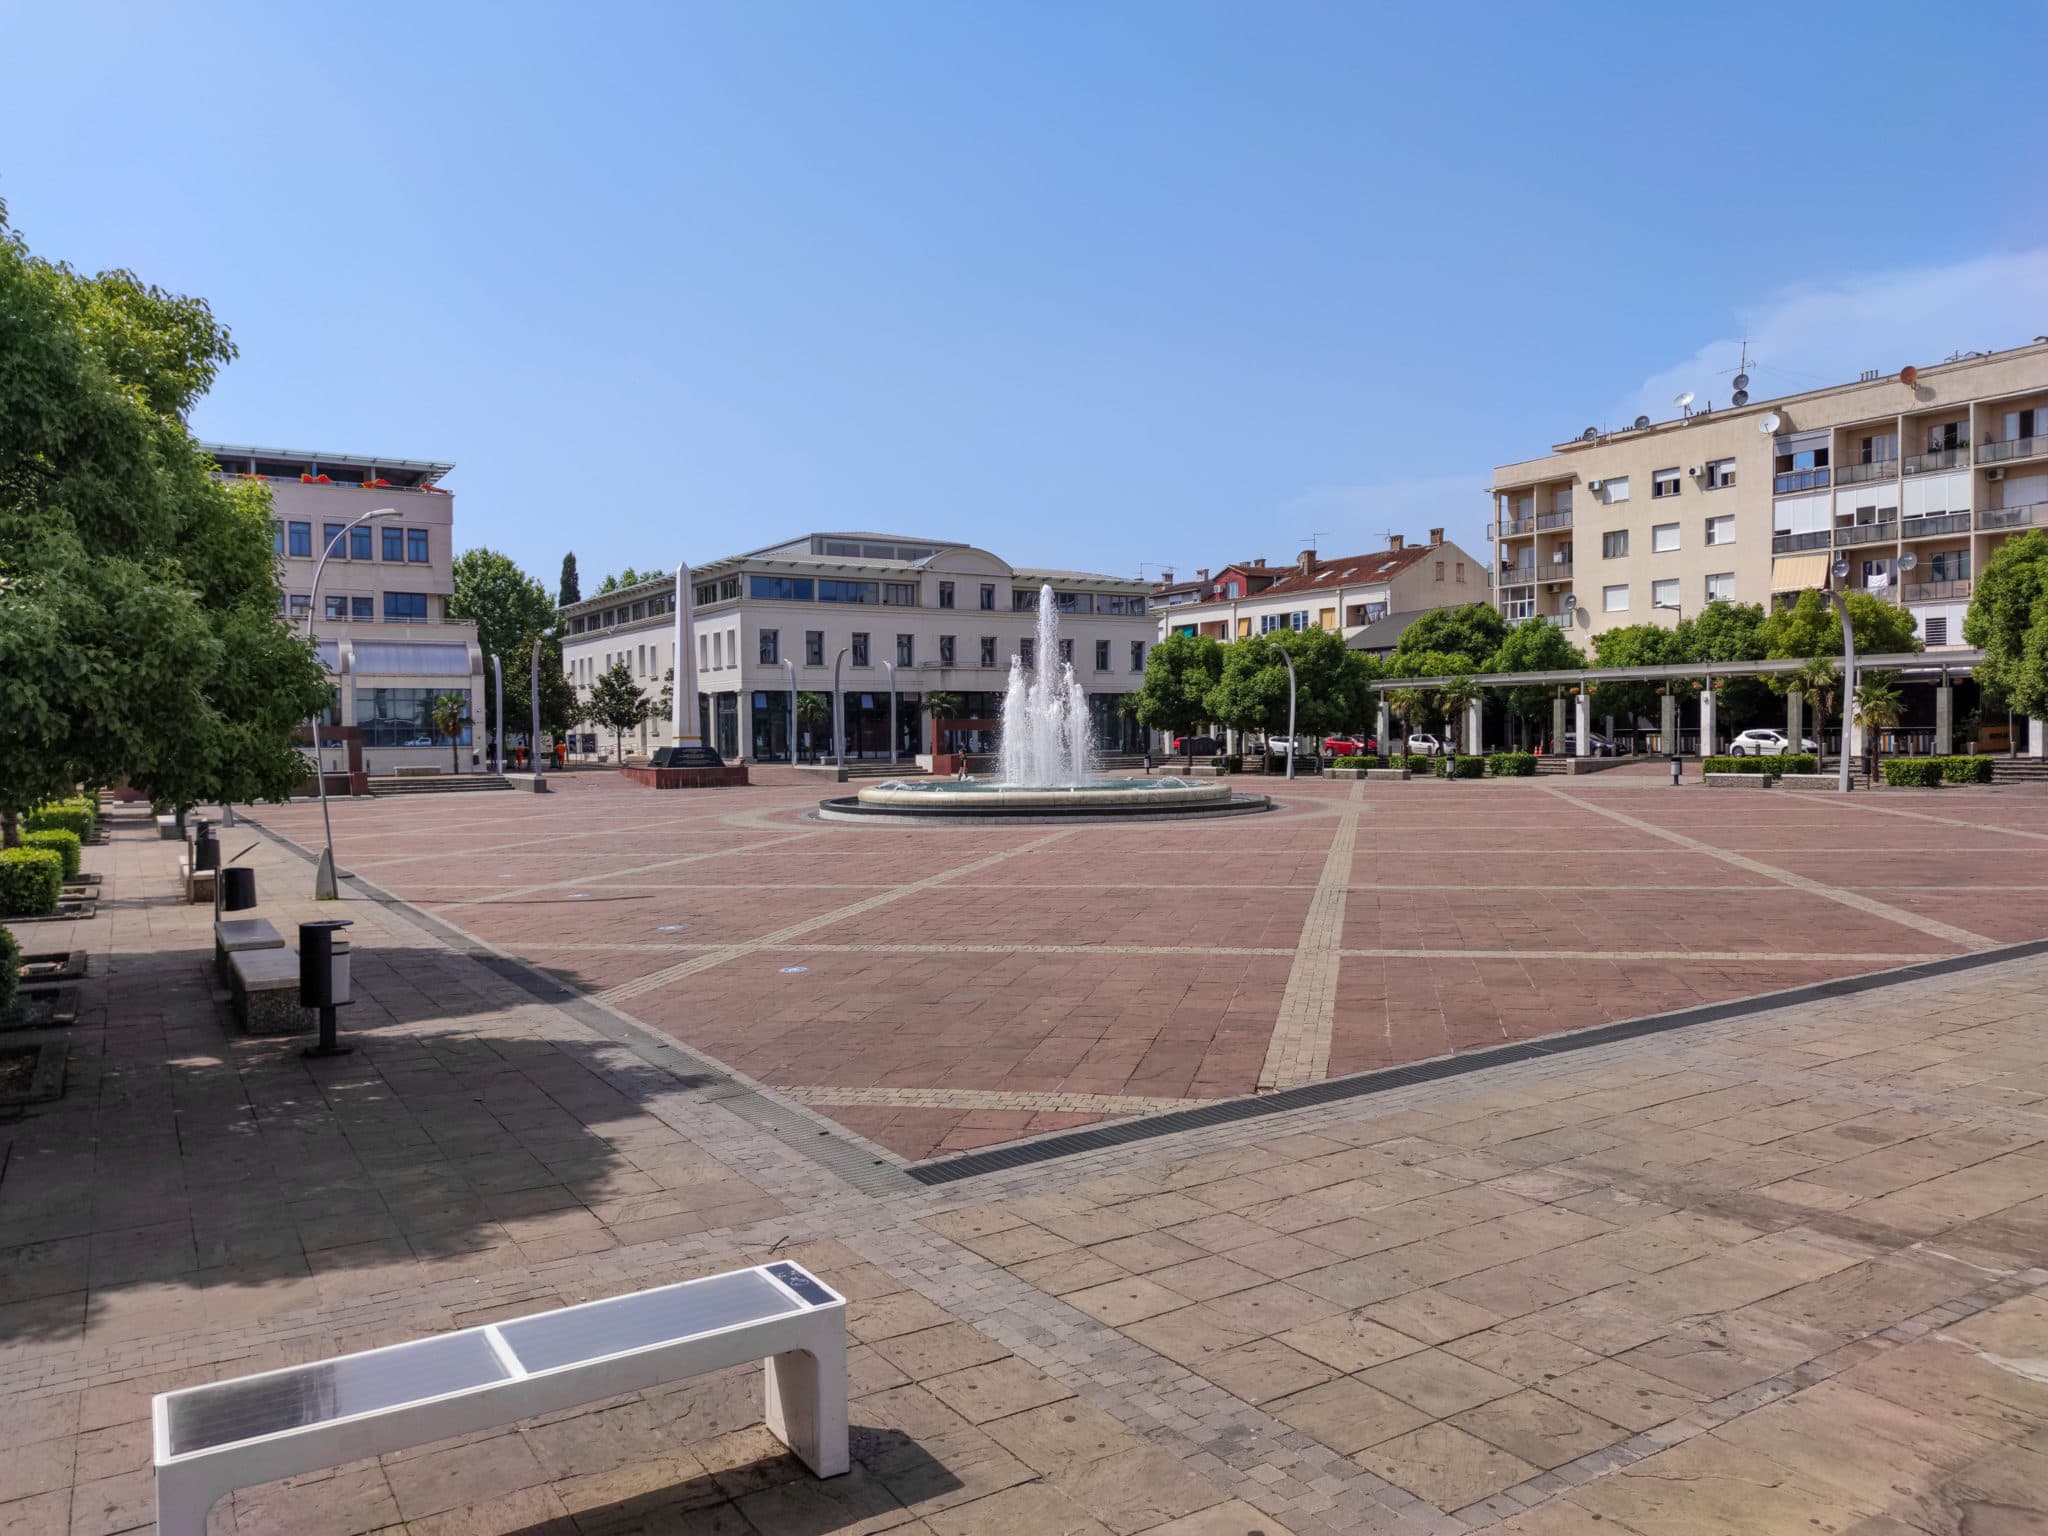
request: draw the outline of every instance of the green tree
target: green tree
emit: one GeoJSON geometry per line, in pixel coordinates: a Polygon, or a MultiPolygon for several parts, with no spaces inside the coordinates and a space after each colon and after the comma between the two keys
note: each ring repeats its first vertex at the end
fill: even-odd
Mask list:
{"type": "MultiPolygon", "coordinates": [[[[1519,673],[1581,669],[1586,665],[1585,657],[1559,627],[1542,618],[1531,618],[1509,628],[1499,648],[1485,664],[1484,671],[1495,673],[1519,673]]],[[[1536,722],[1540,733],[1546,729],[1555,684],[1520,686],[1503,690],[1505,709],[1511,718],[1536,722]]]]}
{"type": "MultiPolygon", "coordinates": [[[[1715,601],[1677,626],[1684,660],[1698,662],[1729,662],[1762,660],[1767,652],[1762,630],[1766,615],[1762,605],[1715,601]]],[[[1768,718],[1772,691],[1760,678],[1732,677],[1719,681],[1721,719],[1731,728],[1740,730],[1768,718]]]]}
{"type": "Polygon", "coordinates": [[[606,575],[595,595],[605,595],[614,591],[667,577],[671,573],[653,568],[641,571],[629,566],[615,575],[606,575]]]}
{"type": "Polygon", "coordinates": [[[1964,639],[1984,652],[1985,660],[1975,673],[1991,708],[1993,701],[2017,715],[2048,719],[2048,536],[2036,529],[2001,546],[1982,567],[1963,627],[1964,639]]]}
{"type": "Polygon", "coordinates": [[[462,694],[450,692],[439,695],[433,700],[431,718],[436,732],[448,738],[451,748],[452,771],[459,774],[461,770],[460,755],[460,737],[462,730],[472,724],[467,701],[462,694]]]}
{"type": "MultiPolygon", "coordinates": [[[[1507,634],[1507,623],[1494,607],[1484,602],[1427,611],[1403,632],[1393,654],[1397,659],[1430,654],[1463,655],[1469,659],[1465,666],[1454,670],[1475,671],[1498,652],[1507,634]]],[[[1410,670],[1402,675],[1421,675],[1410,670]]]]}
{"type": "Polygon", "coordinates": [[[1316,629],[1285,630],[1243,639],[1223,648],[1222,672],[1208,694],[1205,717],[1236,730],[1280,735],[1288,729],[1289,682],[1286,657],[1292,659],[1295,671],[1295,728],[1300,735],[1320,737],[1356,727],[1366,715],[1371,676],[1369,659],[1348,649],[1340,634],[1316,629]]]}
{"type": "Polygon", "coordinates": [[[598,675],[585,706],[586,715],[592,722],[613,731],[617,758],[623,763],[623,734],[636,729],[650,717],[654,706],[642,691],[629,666],[622,660],[598,675]]]}
{"type": "MultiPolygon", "coordinates": [[[[506,732],[499,740],[524,739],[531,733],[532,711],[531,695],[534,644],[539,641],[540,730],[559,740],[585,719],[585,709],[565,671],[560,639],[538,631],[519,637],[505,656],[506,732]]],[[[540,743],[529,741],[528,746],[537,753],[540,743]]]]}
{"type": "Polygon", "coordinates": [[[1895,673],[1880,671],[1859,676],[1855,700],[1855,719],[1869,743],[1870,778],[1874,782],[1881,753],[1881,732],[1897,727],[1902,716],[1902,703],[1895,673]]]}
{"type": "MultiPolygon", "coordinates": [[[[1839,613],[1817,589],[1803,591],[1793,606],[1767,616],[1758,630],[1768,658],[1800,660],[1805,664],[1795,673],[1774,675],[1768,680],[1772,691],[1781,695],[1796,688],[1814,701],[1816,726],[1836,711],[1841,691],[1842,621],[1839,613]]],[[[1847,603],[1858,655],[1892,654],[1922,650],[1910,611],[1854,590],[1835,594],[1837,601],[1847,603]]]]}
{"type": "MultiPolygon", "coordinates": [[[[1612,628],[1593,637],[1594,665],[1601,668],[1640,667],[1681,663],[1690,660],[1686,636],[1677,628],[1654,621],[1612,628]]],[[[1595,708],[1600,712],[1629,716],[1657,716],[1661,708],[1659,697],[1664,685],[1657,681],[1607,681],[1594,685],[1595,708]]]]}
{"type": "Polygon", "coordinates": [[[575,555],[572,550],[563,556],[558,586],[558,606],[568,606],[581,601],[580,583],[575,555]]]}
{"type": "MultiPolygon", "coordinates": [[[[507,683],[530,662],[532,636],[549,628],[555,620],[555,606],[548,601],[544,588],[520,569],[508,556],[482,546],[465,551],[453,561],[453,592],[447,602],[448,617],[476,623],[479,647],[486,658],[499,657],[508,674],[507,683]]],[[[494,690],[486,689],[484,707],[487,730],[497,733],[494,690]]],[[[517,720],[521,712],[510,702],[507,709],[517,720]]]]}
{"type": "Polygon", "coordinates": [[[89,277],[32,255],[0,207],[0,843],[17,842],[19,813],[78,785],[103,786],[124,777],[156,802],[182,809],[205,800],[282,799],[310,771],[296,734],[331,692],[309,642],[283,622],[267,491],[258,483],[224,481],[184,426],[189,413],[236,349],[203,300],[169,293],[120,270],[89,277]]]}
{"type": "MultiPolygon", "coordinates": [[[[1478,670],[1481,663],[1465,652],[1402,652],[1398,649],[1386,660],[1385,678],[1444,678],[1452,680],[1451,686],[1462,695],[1462,681],[1478,670]]],[[[1423,728],[1447,735],[1444,684],[1403,688],[1388,694],[1390,706],[1401,710],[1404,722],[1402,744],[1404,753],[1406,737],[1423,728]]]]}
{"type": "Polygon", "coordinates": [[[833,723],[830,702],[824,693],[812,691],[799,692],[797,703],[797,722],[800,730],[808,736],[811,750],[817,753],[819,737],[829,737],[833,723]]]}
{"type": "MultiPolygon", "coordinates": [[[[1196,728],[1208,721],[1208,696],[1222,678],[1224,649],[1211,637],[1176,633],[1153,645],[1147,657],[1144,676],[1134,704],[1138,720],[1147,727],[1191,738],[1196,728]]],[[[1191,744],[1187,761],[1192,768],[1191,744]]]]}

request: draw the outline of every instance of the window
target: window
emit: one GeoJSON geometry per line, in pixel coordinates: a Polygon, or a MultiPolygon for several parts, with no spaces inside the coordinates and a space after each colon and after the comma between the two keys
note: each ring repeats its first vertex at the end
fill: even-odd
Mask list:
{"type": "Polygon", "coordinates": [[[917,583],[889,582],[882,585],[883,602],[888,605],[901,606],[919,606],[919,587],[917,583]]]}
{"type": "Polygon", "coordinates": [[[1724,458],[1709,462],[1705,467],[1705,486],[1709,491],[1733,487],[1736,483],[1736,461],[1732,458],[1724,458]]]}
{"type": "Polygon", "coordinates": [[[870,666],[869,647],[869,634],[865,632],[854,632],[851,637],[851,664],[859,669],[870,666]]]}
{"type": "Polygon", "coordinates": [[[1652,600],[1653,608],[1662,609],[1678,609],[1680,602],[1680,582],[1675,578],[1653,580],[1652,589],[1652,600]]]}
{"type": "Polygon", "coordinates": [[[939,639],[939,661],[941,666],[950,668],[955,664],[956,646],[955,637],[950,635],[942,635],[939,639]]]}
{"type": "Polygon", "coordinates": [[[1626,612],[1629,607],[1628,585],[1621,585],[1610,585],[1603,588],[1603,612],[1626,612]]]}
{"type": "Polygon", "coordinates": [[[328,558],[346,558],[346,550],[342,524],[322,524],[322,549],[328,558]]]}
{"type": "Polygon", "coordinates": [[[1705,529],[1705,541],[1708,546],[1720,546],[1735,543],[1735,518],[1732,514],[1706,518],[1705,529]]]}
{"type": "Polygon", "coordinates": [[[953,609],[955,605],[955,584],[950,581],[940,581],[939,586],[939,608],[944,609],[953,609]]]}
{"type": "Polygon", "coordinates": [[[384,597],[384,617],[386,621],[424,622],[427,618],[427,598],[426,594],[391,592],[385,592],[384,597]]]}
{"type": "Polygon", "coordinates": [[[430,559],[428,530],[424,528],[411,528],[406,530],[407,558],[408,563],[428,563],[430,559]]]}
{"type": "Polygon", "coordinates": [[[805,640],[805,666],[822,666],[824,662],[824,632],[817,630],[807,630],[805,640]]]}
{"type": "Polygon", "coordinates": [[[1881,464],[1894,462],[1897,458],[1898,440],[1894,432],[1863,437],[1859,443],[1860,462],[1867,464],[1881,464]]]}
{"type": "Polygon", "coordinates": [[[1144,670],[1146,645],[1143,640],[1131,641],[1131,672],[1140,673],[1144,670]]]}
{"type": "Polygon", "coordinates": [[[762,629],[758,635],[758,651],[759,661],[764,665],[780,665],[779,638],[779,631],[774,629],[762,629]]]}
{"type": "Polygon", "coordinates": [[[997,664],[997,637],[985,636],[980,639],[980,658],[979,665],[984,668],[994,668],[997,664]]]}
{"type": "Polygon", "coordinates": [[[1948,644],[1948,617],[1944,615],[1925,615],[1922,621],[1924,643],[1931,646],[1941,646],[1948,644]]]}
{"type": "Polygon", "coordinates": [[[1438,559],[1435,563],[1434,580],[1439,583],[1445,581],[1446,571],[1446,562],[1438,559]]]}
{"type": "Polygon", "coordinates": [[[1095,641],[1095,671],[1108,671],[1110,667],[1110,654],[1111,646],[1109,640],[1104,639],[1095,641]]]}
{"type": "Polygon", "coordinates": [[[1223,596],[1227,599],[1235,600],[1242,596],[1242,585],[1240,581],[1234,578],[1224,583],[1223,596]]]}
{"type": "Polygon", "coordinates": [[[386,562],[399,563],[403,562],[404,534],[401,528],[386,526],[381,531],[381,559],[386,562]]]}
{"type": "Polygon", "coordinates": [[[1652,499],[1658,499],[1680,495],[1680,471],[1677,467],[1655,470],[1652,476],[1652,499]]]}
{"type": "Polygon", "coordinates": [[[1059,659],[1062,664],[1071,667],[1074,660],[1074,640],[1063,638],[1058,642],[1059,648],[1059,659]]]}
{"type": "Polygon", "coordinates": [[[272,521],[272,529],[274,553],[281,557],[286,554],[285,533],[285,524],[281,521],[272,521]]]}
{"type": "Polygon", "coordinates": [[[1460,584],[1466,583],[1466,564],[1463,560],[1455,562],[1455,581],[1460,584]]]}
{"type": "Polygon", "coordinates": [[[1675,523],[1652,526],[1652,552],[1676,552],[1680,547],[1680,539],[1679,524],[1675,523]]]}
{"type": "Polygon", "coordinates": [[[288,604],[288,610],[291,618],[295,620],[307,617],[310,613],[311,600],[309,595],[299,594],[294,594],[289,597],[288,604]]]}
{"type": "Polygon", "coordinates": [[[914,637],[909,634],[897,634],[896,639],[896,666],[907,667],[914,665],[914,637]]]}
{"type": "Polygon", "coordinates": [[[325,617],[330,620],[347,620],[349,616],[349,600],[347,596],[328,595],[324,601],[325,617]]]}
{"type": "Polygon", "coordinates": [[[996,586],[991,583],[983,583],[980,587],[980,608],[984,611],[993,611],[996,606],[996,586]]]}
{"type": "Polygon", "coordinates": [[[1035,642],[1033,638],[1027,637],[1020,641],[1017,657],[1027,667],[1035,666],[1035,642]]]}
{"type": "Polygon", "coordinates": [[[1968,580],[1971,574],[1970,551],[1966,549],[1935,552],[1930,558],[1929,580],[1936,582],[1951,580],[1968,580]]]}
{"type": "Polygon", "coordinates": [[[708,606],[716,600],[716,583],[702,583],[693,586],[693,602],[695,606],[700,607],[708,606]]]}
{"type": "Polygon", "coordinates": [[[1630,485],[1628,476],[1623,476],[1605,479],[1602,486],[1602,494],[1609,504],[1624,502],[1630,499],[1630,485]]]}
{"type": "Polygon", "coordinates": [[[1705,596],[1707,602],[1734,601],[1735,591],[1735,582],[1734,573],[1709,574],[1705,579],[1705,596]]]}
{"type": "Polygon", "coordinates": [[[722,633],[714,632],[711,637],[711,670],[720,670],[724,667],[722,633]]]}
{"type": "Polygon", "coordinates": [[[351,609],[350,617],[354,621],[368,622],[374,620],[374,598],[369,595],[358,595],[350,597],[351,609]]]}
{"type": "MultiPolygon", "coordinates": [[[[435,729],[433,722],[434,703],[442,694],[452,692],[464,701],[464,715],[469,715],[469,689],[404,688],[359,688],[355,690],[357,724],[362,744],[367,747],[449,746],[449,738],[435,729]]],[[[460,745],[471,745],[471,727],[464,726],[456,739],[460,745]]]]}
{"type": "Polygon", "coordinates": [[[872,604],[878,602],[879,590],[878,583],[871,581],[860,581],[821,579],[817,583],[817,600],[821,602],[836,602],[860,604],[872,604]]]}
{"type": "Polygon", "coordinates": [[[312,532],[310,523],[302,522],[292,522],[288,524],[289,540],[289,554],[294,557],[310,558],[312,554],[312,532]]]}
{"type": "Polygon", "coordinates": [[[373,555],[373,544],[372,531],[367,525],[352,528],[349,533],[349,547],[348,556],[351,560],[364,561],[371,560],[373,555]]]}
{"type": "Polygon", "coordinates": [[[810,601],[813,597],[813,584],[812,579],[756,575],[750,577],[750,596],[756,600],[779,601],[810,601]]]}
{"type": "MultiPolygon", "coordinates": [[[[710,638],[708,634],[700,633],[697,637],[699,653],[698,666],[700,671],[708,671],[710,667],[710,638]]],[[[605,669],[609,670],[609,653],[607,653],[605,669]]]]}
{"type": "Polygon", "coordinates": [[[1627,529],[1605,532],[1602,537],[1602,557],[1609,559],[1626,557],[1629,549],[1629,534],[1627,529]]]}

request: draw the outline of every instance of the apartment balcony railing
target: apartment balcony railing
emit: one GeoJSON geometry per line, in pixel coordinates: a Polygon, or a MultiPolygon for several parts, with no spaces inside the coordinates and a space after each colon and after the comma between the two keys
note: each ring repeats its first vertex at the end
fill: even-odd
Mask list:
{"type": "Polygon", "coordinates": [[[2048,437],[2034,436],[1999,442],[1985,443],[1978,446],[1976,453],[1976,462],[1981,465],[2034,457],[2048,451],[2048,437]]]}
{"type": "Polygon", "coordinates": [[[1535,519],[1531,517],[1499,522],[1495,527],[1495,533],[1498,538],[1518,537],[1532,534],[1536,527],[1535,519]]]}
{"type": "Polygon", "coordinates": [[[1936,601],[1970,597],[1972,591],[1972,581],[1967,578],[1905,584],[1901,590],[1906,603],[1936,601]]]}
{"type": "Polygon", "coordinates": [[[1781,532],[1773,534],[1772,549],[1773,554],[1780,554],[1829,548],[1831,543],[1831,531],[1823,529],[1805,532],[1781,532]]]}
{"type": "Polygon", "coordinates": [[[1506,588],[1533,585],[1537,578],[1536,568],[1532,565],[1503,568],[1497,574],[1496,586],[1506,588]]]}
{"type": "Polygon", "coordinates": [[[1897,604],[1900,600],[1898,587],[1888,584],[1880,586],[1851,586],[1850,590],[1886,603],[1897,604]]]}
{"type": "Polygon", "coordinates": [[[1907,475],[1941,471],[1966,466],[1969,462],[1969,449],[1966,443],[1953,447],[1910,456],[1904,460],[1903,472],[1907,475]]]}
{"type": "Polygon", "coordinates": [[[1875,523],[1838,527],[1834,530],[1834,547],[1841,548],[1880,542],[1895,542],[1898,535],[1898,525],[1896,521],[1889,519],[1875,523]]]}
{"type": "Polygon", "coordinates": [[[1572,527],[1573,523],[1573,513],[1571,509],[1565,508],[1538,514],[1534,521],[1537,530],[1547,530],[1572,527]]]}
{"type": "Polygon", "coordinates": [[[1835,471],[1837,484],[1844,486],[1898,478],[1899,464],[1896,458],[1868,463],[1854,463],[1838,466],[1835,471]]]}
{"type": "Polygon", "coordinates": [[[1906,518],[1900,524],[1903,537],[1908,540],[1970,532],[1972,525],[1971,513],[1966,512],[1906,518]]]}
{"type": "Polygon", "coordinates": [[[1826,467],[1780,473],[1774,476],[1774,494],[1782,495],[1827,488],[1831,485],[1831,469],[1826,467]]]}
{"type": "Polygon", "coordinates": [[[1991,531],[2034,526],[2048,526],[2048,503],[2034,503],[2025,506],[1983,510],[1976,514],[1976,526],[1979,531],[1991,531]]]}
{"type": "Polygon", "coordinates": [[[1566,629],[1571,628],[1573,616],[1567,613],[1543,615],[1545,621],[1555,627],[1566,629]]]}

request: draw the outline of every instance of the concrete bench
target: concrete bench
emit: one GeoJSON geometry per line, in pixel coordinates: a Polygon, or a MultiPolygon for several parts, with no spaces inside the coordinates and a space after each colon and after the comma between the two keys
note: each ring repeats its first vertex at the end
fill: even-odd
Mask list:
{"type": "Polygon", "coordinates": [[[766,1360],[766,1426],[822,1478],[849,1471],[844,1301],[794,1263],[780,1262],[159,1396],[153,1400],[154,1462],[159,1536],[204,1536],[210,1507],[237,1489],[500,1426],[755,1360],[766,1360]]]}
{"type": "Polygon", "coordinates": [[[160,840],[179,840],[184,836],[178,825],[177,817],[173,813],[155,816],[155,822],[160,840]]]}
{"type": "Polygon", "coordinates": [[[228,961],[231,955],[242,951],[285,948],[285,941],[267,920],[259,918],[247,919],[224,919],[214,923],[216,970],[223,983],[232,984],[228,961]]]}
{"type": "Polygon", "coordinates": [[[1766,773],[1719,772],[1709,772],[1702,775],[1706,788],[1749,788],[1770,789],[1774,783],[1772,777],[1766,773]]]}
{"type": "Polygon", "coordinates": [[[299,962],[297,952],[282,946],[239,949],[225,956],[237,1020],[246,1033],[303,1033],[317,1027],[316,1015],[299,1002],[299,962]]]}
{"type": "MultiPolygon", "coordinates": [[[[1778,780],[1778,787],[1790,790],[1808,792],[1837,792],[1841,787],[1837,774],[1829,773],[1792,774],[1788,773],[1778,780]]],[[[1851,786],[1855,782],[1852,775],[1851,786]]]]}
{"type": "Polygon", "coordinates": [[[442,776],[445,771],[437,765],[421,765],[411,764],[395,766],[390,771],[394,777],[442,776]]]}
{"type": "Polygon", "coordinates": [[[214,897],[217,870],[193,868],[189,857],[180,860],[180,876],[185,885],[187,904],[211,903],[214,897]]]}
{"type": "Polygon", "coordinates": [[[1411,771],[1405,768],[1374,768],[1365,770],[1365,777],[1369,780],[1409,781],[1412,776],[1411,771]]]}

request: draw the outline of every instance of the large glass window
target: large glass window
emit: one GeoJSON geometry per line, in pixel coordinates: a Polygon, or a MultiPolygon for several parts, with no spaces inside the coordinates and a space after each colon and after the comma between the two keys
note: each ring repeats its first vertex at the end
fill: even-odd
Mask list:
{"type": "Polygon", "coordinates": [[[896,606],[918,606],[920,594],[918,583],[890,582],[883,584],[883,600],[886,604],[896,606]]]}
{"type": "Polygon", "coordinates": [[[312,531],[311,524],[306,522],[292,522],[287,525],[289,538],[288,550],[292,557],[308,558],[312,557],[312,531]]]}
{"type": "Polygon", "coordinates": [[[373,551],[372,531],[368,525],[359,525],[349,530],[349,558],[353,560],[366,561],[372,559],[373,551]]]}
{"type": "Polygon", "coordinates": [[[758,633],[759,661],[766,665],[780,665],[779,643],[779,630],[763,629],[758,633]]]}
{"type": "Polygon", "coordinates": [[[324,598],[324,617],[330,620],[346,620],[350,617],[348,596],[330,594],[324,598]]]}
{"type": "Polygon", "coordinates": [[[984,668],[994,668],[997,664],[997,638],[992,636],[980,637],[979,655],[980,655],[979,665],[984,668]]]}
{"type": "Polygon", "coordinates": [[[1095,671],[1109,671],[1110,665],[1111,642],[1105,639],[1095,641],[1095,671]]]}
{"type": "Polygon", "coordinates": [[[944,609],[955,609],[955,583],[951,581],[941,581],[938,586],[939,598],[939,608],[944,609]]]}
{"type": "Polygon", "coordinates": [[[275,520],[272,523],[274,553],[279,556],[284,556],[286,552],[285,533],[285,526],[283,522],[275,520]]]}
{"type": "Polygon", "coordinates": [[[756,600],[791,601],[813,601],[813,581],[809,578],[753,575],[749,579],[750,596],[756,600]]]}
{"type": "Polygon", "coordinates": [[[329,559],[344,558],[346,554],[343,533],[344,525],[330,523],[322,525],[322,548],[329,559]]]}
{"type": "Polygon", "coordinates": [[[865,632],[856,632],[851,635],[850,652],[851,665],[858,668],[864,668],[870,665],[869,648],[869,634],[865,632]]]}
{"type": "Polygon", "coordinates": [[[810,630],[806,632],[805,647],[805,665],[810,666],[822,666],[824,662],[824,631],[810,630]]]}
{"type": "Polygon", "coordinates": [[[909,634],[897,634],[896,639],[896,666],[907,667],[914,665],[914,637],[909,634]]]}
{"type": "Polygon", "coordinates": [[[409,563],[427,563],[430,559],[428,530],[424,528],[411,528],[406,530],[407,546],[407,559],[409,563]]]}
{"type": "MultiPolygon", "coordinates": [[[[468,715],[469,689],[366,688],[359,686],[355,689],[357,723],[364,747],[448,747],[451,739],[436,730],[433,723],[434,703],[441,695],[453,693],[463,700],[468,715]]],[[[472,744],[472,729],[466,725],[459,734],[459,745],[472,744]]]]}
{"type": "Polygon", "coordinates": [[[404,530],[398,527],[386,526],[381,531],[381,560],[391,563],[402,563],[404,551],[404,530]]]}
{"type": "Polygon", "coordinates": [[[426,594],[391,592],[385,592],[384,597],[384,616],[387,621],[414,622],[424,622],[427,618],[427,598],[426,594]]]}
{"type": "Polygon", "coordinates": [[[350,597],[351,609],[350,616],[353,621],[374,621],[374,598],[369,595],[357,595],[350,597]]]}
{"type": "Polygon", "coordinates": [[[821,602],[835,602],[865,604],[872,604],[878,602],[879,584],[872,581],[860,581],[821,579],[817,581],[817,600],[821,602]]]}
{"type": "Polygon", "coordinates": [[[293,621],[307,617],[311,610],[311,600],[309,595],[301,594],[292,594],[288,600],[288,612],[293,621]]]}

